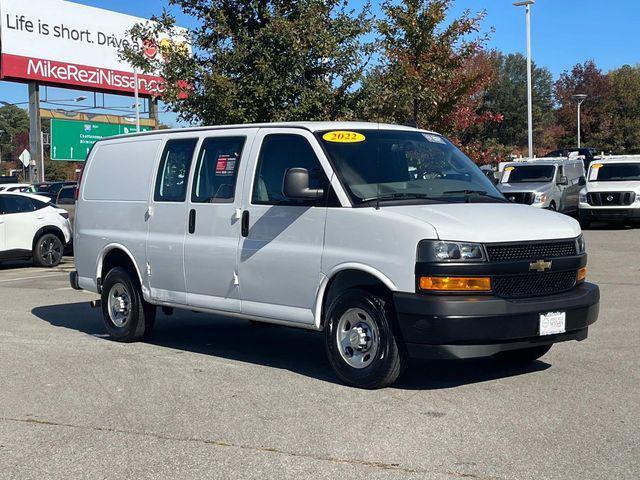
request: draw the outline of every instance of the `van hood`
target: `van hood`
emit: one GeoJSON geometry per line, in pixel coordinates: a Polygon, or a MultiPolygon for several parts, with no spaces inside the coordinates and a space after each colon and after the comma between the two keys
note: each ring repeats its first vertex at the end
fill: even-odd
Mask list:
{"type": "Polygon", "coordinates": [[[462,203],[455,204],[388,206],[382,208],[396,214],[424,221],[432,226],[437,232],[439,239],[443,240],[492,243],[574,238],[581,234],[581,229],[577,221],[565,215],[525,205],[500,203],[462,203]]]}
{"type": "Polygon", "coordinates": [[[606,192],[629,191],[634,191],[639,194],[640,190],[640,181],[614,181],[598,182],[596,181],[588,182],[587,187],[587,192],[606,192]]]}

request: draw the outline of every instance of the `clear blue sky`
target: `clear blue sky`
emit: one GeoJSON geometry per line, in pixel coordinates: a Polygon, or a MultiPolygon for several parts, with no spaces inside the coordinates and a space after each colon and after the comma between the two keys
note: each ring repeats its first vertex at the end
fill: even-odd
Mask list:
{"type": "MultiPolygon", "coordinates": [[[[532,9],[532,45],[534,62],[549,68],[555,77],[577,63],[592,60],[605,71],[627,64],[634,65],[640,63],[640,44],[637,31],[640,18],[640,0],[612,0],[608,2],[593,0],[538,0],[532,9]]],[[[485,28],[495,27],[490,46],[507,53],[525,51],[525,34],[524,9],[514,7],[511,0],[455,0],[452,15],[459,15],[465,8],[475,12],[485,9],[487,14],[484,24],[485,28]]],[[[143,17],[158,13],[167,1],[93,0],[76,0],[77,2],[143,17]]],[[[19,102],[27,100],[26,86],[0,82],[0,100],[19,102]]],[[[131,98],[113,97],[108,100],[111,105],[131,105],[131,98]]],[[[191,18],[178,15],[180,25],[187,27],[192,25],[191,18]]],[[[61,92],[50,89],[50,96],[75,96],[69,92],[61,92]]],[[[162,115],[163,121],[174,124],[173,115],[162,115]]],[[[351,0],[354,8],[361,7],[363,0],[351,0]]],[[[374,13],[378,7],[379,2],[374,2],[374,13]]]]}

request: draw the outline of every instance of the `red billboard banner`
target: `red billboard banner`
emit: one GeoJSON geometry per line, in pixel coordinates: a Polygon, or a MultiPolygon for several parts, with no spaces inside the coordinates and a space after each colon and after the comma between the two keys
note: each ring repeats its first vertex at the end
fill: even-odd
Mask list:
{"type": "MultiPolygon", "coordinates": [[[[2,60],[1,79],[28,79],[46,84],[61,85],[85,88],[93,90],[118,91],[130,93],[135,90],[135,75],[129,72],[49,60],[8,54],[2,54],[2,60]]],[[[163,89],[163,79],[157,76],[142,74],[138,74],[139,95],[161,95],[163,89]]]]}

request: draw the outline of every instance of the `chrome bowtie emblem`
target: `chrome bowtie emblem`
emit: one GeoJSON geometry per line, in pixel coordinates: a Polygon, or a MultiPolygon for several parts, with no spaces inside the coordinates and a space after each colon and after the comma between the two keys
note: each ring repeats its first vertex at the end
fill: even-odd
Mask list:
{"type": "Polygon", "coordinates": [[[542,272],[551,268],[552,266],[552,261],[550,261],[538,260],[538,261],[531,263],[530,262],[529,269],[531,270],[535,270],[539,272],[542,272]]]}

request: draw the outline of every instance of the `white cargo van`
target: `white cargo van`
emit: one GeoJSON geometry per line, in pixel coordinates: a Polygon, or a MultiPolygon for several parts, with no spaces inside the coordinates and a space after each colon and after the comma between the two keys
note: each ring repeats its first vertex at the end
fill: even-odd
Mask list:
{"type": "Polygon", "coordinates": [[[598,313],[599,289],[585,280],[587,258],[579,224],[571,218],[508,202],[469,159],[440,134],[400,126],[342,122],[226,126],[146,133],[100,140],[90,153],[79,190],[74,236],[76,270],[71,277],[72,286],[99,293],[106,329],[113,338],[127,342],[141,339],[153,329],[156,305],[166,312],[181,308],[325,332],[326,353],[339,378],[350,384],[371,389],[395,382],[410,356],[429,358],[463,358],[493,356],[506,361],[533,361],[546,353],[554,342],[585,339],[598,313]]]}
{"type": "Polygon", "coordinates": [[[499,169],[502,173],[498,188],[510,201],[565,213],[576,213],[578,209],[578,198],[580,190],[585,183],[585,172],[582,158],[562,158],[543,158],[525,159],[513,162],[507,162],[499,164],[499,169]]]}
{"type": "Polygon", "coordinates": [[[591,164],[588,174],[588,181],[584,189],[580,193],[580,203],[579,218],[584,227],[588,227],[593,221],[640,222],[640,155],[634,156],[617,156],[598,158],[591,164]]]}

